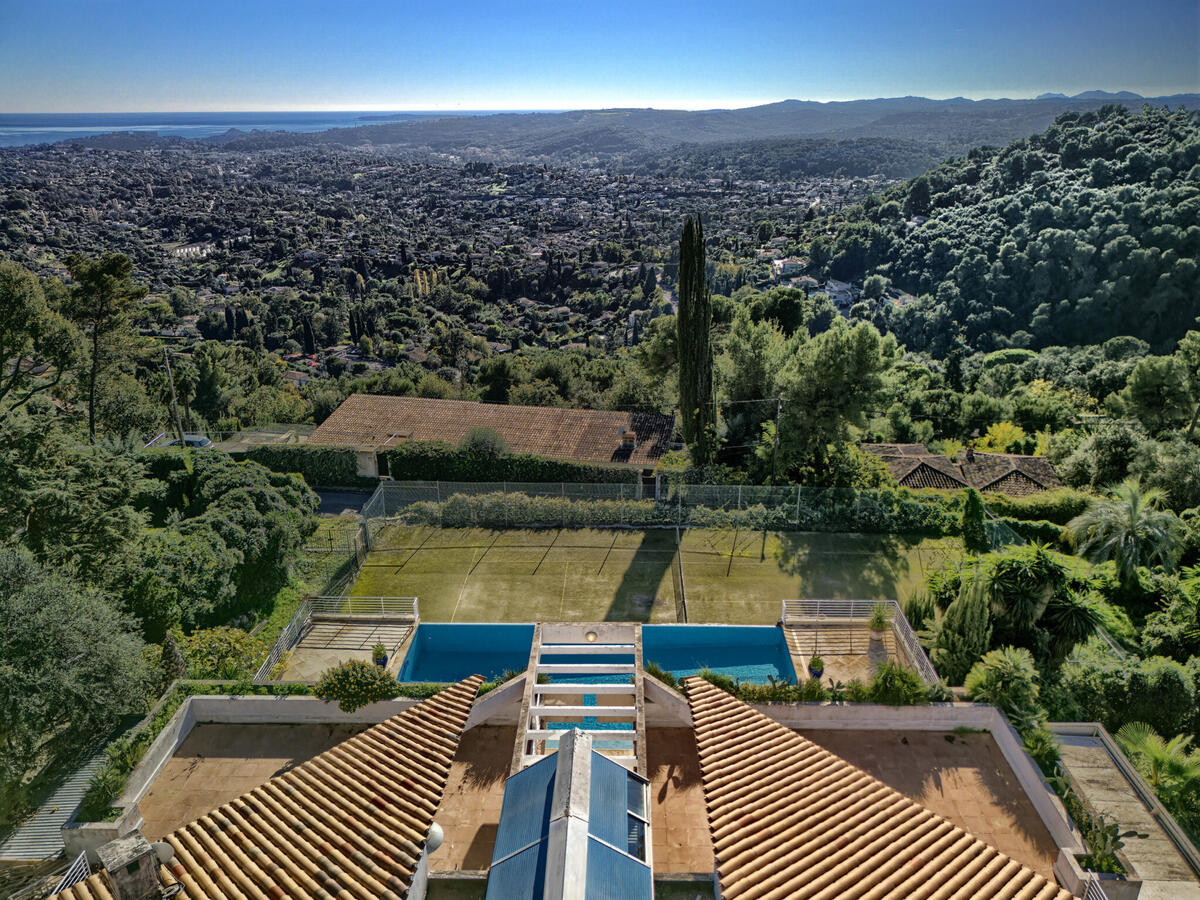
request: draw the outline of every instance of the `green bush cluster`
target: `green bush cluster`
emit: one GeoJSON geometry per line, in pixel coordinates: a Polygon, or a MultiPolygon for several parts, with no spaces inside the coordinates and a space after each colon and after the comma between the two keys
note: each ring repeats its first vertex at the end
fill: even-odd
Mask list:
{"type": "Polygon", "coordinates": [[[989,493],[986,497],[986,504],[992,512],[1006,520],[1012,519],[1033,522],[1046,521],[1062,526],[1086,510],[1094,498],[1087,493],[1071,488],[1061,488],[1054,490],[1021,497],[1016,497],[998,493],[989,493]]]}
{"type": "Polygon", "coordinates": [[[140,619],[147,639],[158,641],[169,627],[180,626],[187,630],[209,623],[225,622],[261,603],[285,582],[305,539],[315,526],[316,495],[296,476],[273,473],[255,462],[237,463],[223,453],[203,451],[192,454],[192,471],[171,470],[168,485],[172,493],[179,481],[179,499],[170,514],[180,518],[163,529],[147,532],[136,546],[105,574],[132,613],[140,619]]]}
{"type": "Polygon", "coordinates": [[[1063,526],[1048,520],[1025,520],[1008,517],[1001,517],[1000,521],[1026,541],[1041,543],[1054,547],[1065,547],[1065,538],[1066,532],[1063,526]]]}
{"type": "Polygon", "coordinates": [[[388,474],[395,480],[459,481],[468,482],[508,481],[512,482],[635,483],[639,475],[635,469],[576,463],[552,459],[531,454],[511,453],[467,442],[457,447],[437,442],[414,442],[402,444],[387,452],[388,474]]]}
{"type": "Polygon", "coordinates": [[[1068,657],[1060,670],[1060,685],[1068,691],[1074,709],[1052,710],[1056,715],[1074,713],[1074,717],[1087,721],[1099,721],[1112,733],[1128,722],[1145,722],[1161,735],[1200,734],[1197,679],[1200,674],[1200,660],[1185,665],[1165,657],[1123,658],[1115,655],[1099,642],[1091,642],[1068,657]]]}
{"type": "Polygon", "coordinates": [[[310,487],[372,487],[378,484],[378,479],[360,477],[357,473],[357,457],[353,448],[300,444],[288,445],[266,445],[254,447],[240,455],[260,464],[274,472],[300,474],[310,487]]]}
{"type": "Polygon", "coordinates": [[[341,711],[351,713],[364,706],[373,702],[393,699],[399,695],[400,686],[394,675],[389,674],[385,668],[357,659],[351,659],[330,668],[323,673],[312,691],[314,696],[326,702],[336,702],[341,711]]]}
{"type": "MultiPolygon", "coordinates": [[[[833,681],[827,687],[818,676],[797,683],[771,678],[767,684],[748,683],[709,669],[702,669],[698,676],[745,702],[754,703],[834,702],[875,703],[896,706],[923,705],[932,702],[946,702],[949,698],[945,688],[942,684],[928,685],[912,670],[895,661],[888,661],[878,668],[868,683],[857,679],[845,684],[833,681]]],[[[652,671],[648,663],[647,672],[652,671]]]]}

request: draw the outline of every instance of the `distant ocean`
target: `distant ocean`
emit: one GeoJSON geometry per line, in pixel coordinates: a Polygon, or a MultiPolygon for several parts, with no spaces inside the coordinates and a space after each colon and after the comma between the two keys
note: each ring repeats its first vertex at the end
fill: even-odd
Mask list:
{"type": "Polygon", "coordinates": [[[300,132],[311,132],[337,128],[405,121],[418,118],[492,114],[497,111],[417,111],[413,112],[359,111],[327,111],[321,112],[100,113],[56,114],[0,114],[0,148],[53,142],[116,132],[140,132],[187,138],[198,138],[221,134],[233,128],[248,132],[254,130],[300,132]]]}

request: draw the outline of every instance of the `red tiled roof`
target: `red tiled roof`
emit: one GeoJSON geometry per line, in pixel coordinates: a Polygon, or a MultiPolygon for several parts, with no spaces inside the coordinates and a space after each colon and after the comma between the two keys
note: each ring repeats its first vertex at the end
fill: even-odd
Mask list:
{"type": "Polygon", "coordinates": [[[986,844],[854,766],[700,678],[686,679],[687,697],[692,712],[708,816],[722,895],[730,900],[812,900],[947,898],[962,900],[1070,900],[1071,895],[1051,881],[986,844]]]}
{"type": "Polygon", "coordinates": [[[863,444],[861,449],[882,459],[900,486],[914,488],[960,489],[970,486],[982,491],[994,491],[1016,496],[1023,496],[1060,487],[1062,483],[1052,464],[1042,457],[1011,454],[975,453],[972,462],[962,458],[954,462],[941,455],[929,452],[923,444],[863,444]]]}
{"type": "MultiPolygon", "coordinates": [[[[444,790],[454,754],[483,676],[473,676],[307,761],[163,838],[176,852],[169,866],[159,867],[164,884],[184,883],[180,896],[192,900],[236,900],[346,898],[399,900],[407,893],[444,790]]],[[[78,900],[111,900],[104,872],[54,896],[78,900]]]]}
{"type": "Polygon", "coordinates": [[[484,427],[498,431],[512,452],[529,453],[556,459],[595,464],[653,465],[667,450],[674,423],[673,415],[507,405],[427,398],[353,394],[309,437],[310,443],[368,448],[379,448],[409,441],[434,441],[456,446],[473,428],[484,427]],[[636,445],[632,450],[622,447],[621,430],[636,434],[636,445]]]}

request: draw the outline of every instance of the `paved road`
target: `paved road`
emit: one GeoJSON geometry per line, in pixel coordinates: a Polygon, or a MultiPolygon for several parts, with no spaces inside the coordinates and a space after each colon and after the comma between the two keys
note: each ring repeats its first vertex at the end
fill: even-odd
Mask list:
{"type": "Polygon", "coordinates": [[[338,515],[347,510],[358,512],[371,496],[371,492],[365,491],[344,491],[317,490],[320,501],[317,513],[321,515],[338,515]]]}

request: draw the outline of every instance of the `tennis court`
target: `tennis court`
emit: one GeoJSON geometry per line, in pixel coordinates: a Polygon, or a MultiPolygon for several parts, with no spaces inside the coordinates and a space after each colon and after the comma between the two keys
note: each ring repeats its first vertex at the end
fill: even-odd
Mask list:
{"type": "Polygon", "coordinates": [[[905,597],[931,569],[957,552],[957,541],[909,539],[880,535],[684,530],[677,536],[675,530],[526,529],[501,530],[388,525],[380,531],[351,594],[362,596],[418,596],[422,620],[433,622],[626,621],[675,622],[685,596],[689,621],[770,624],[778,619],[781,600],[787,597],[905,597]]]}

